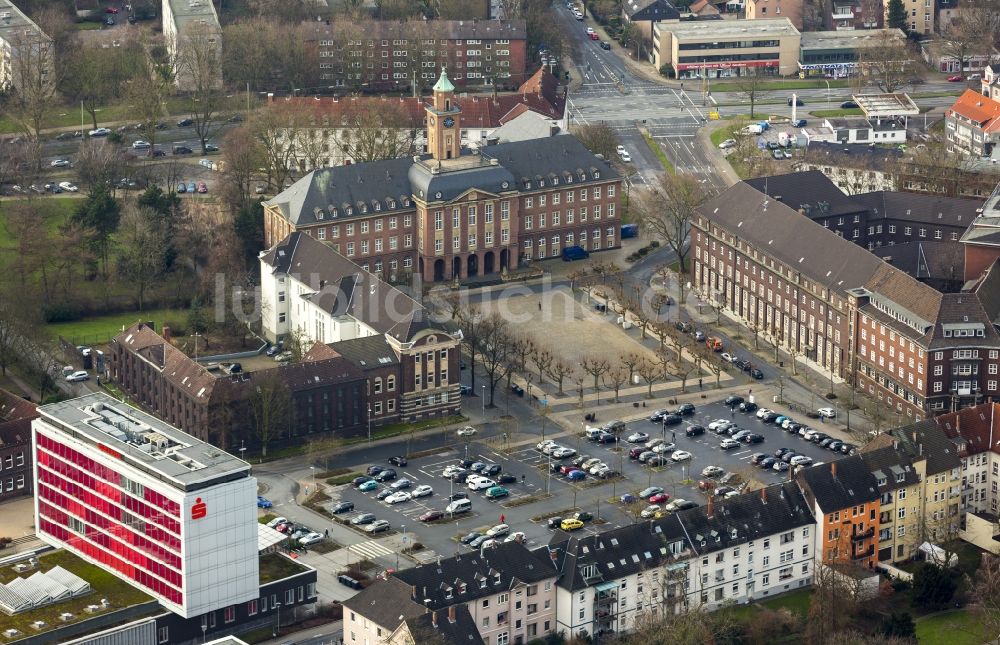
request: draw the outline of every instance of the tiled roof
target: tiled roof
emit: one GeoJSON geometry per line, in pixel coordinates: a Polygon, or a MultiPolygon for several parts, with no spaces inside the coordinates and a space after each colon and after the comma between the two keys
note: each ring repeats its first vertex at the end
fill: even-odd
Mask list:
{"type": "Polygon", "coordinates": [[[345,608],[358,614],[389,631],[393,631],[405,620],[417,617],[425,613],[425,608],[412,600],[410,586],[392,575],[385,580],[380,580],[375,582],[343,602],[345,608]]]}
{"type": "Polygon", "coordinates": [[[416,300],[363,269],[325,244],[302,232],[294,232],[261,255],[261,260],[278,273],[284,273],[315,290],[300,296],[337,315],[349,315],[362,322],[381,334],[387,334],[404,341],[411,339],[416,332],[431,327],[426,310],[416,300]]]}
{"type": "Polygon", "coordinates": [[[470,554],[462,554],[413,568],[396,571],[393,576],[412,588],[413,601],[433,610],[495,594],[510,589],[518,583],[531,584],[555,577],[556,573],[552,560],[537,552],[533,552],[517,542],[504,542],[494,547],[470,554]]]}
{"type": "Polygon", "coordinates": [[[947,472],[961,465],[956,447],[941,427],[938,426],[934,419],[926,419],[919,422],[891,430],[876,437],[869,445],[872,448],[891,446],[895,449],[905,451],[912,461],[926,460],[926,475],[933,475],[947,472]]]}
{"type": "Polygon", "coordinates": [[[949,116],[956,114],[972,121],[985,132],[1000,131],[1000,103],[972,89],[966,89],[951,107],[948,112],[949,116]]]}
{"type": "Polygon", "coordinates": [[[880,496],[876,480],[860,456],[852,456],[829,463],[812,466],[801,470],[795,477],[813,497],[824,514],[877,500],[880,496]]]}
{"type": "Polygon", "coordinates": [[[919,483],[919,475],[913,467],[912,462],[906,453],[896,450],[891,447],[874,448],[869,451],[866,446],[860,453],[860,457],[875,478],[880,493],[906,487],[919,483]]]}
{"type": "Polygon", "coordinates": [[[31,421],[39,416],[36,404],[5,390],[0,389],[0,447],[21,445],[29,443],[31,439],[31,421]]]}
{"type": "Polygon", "coordinates": [[[959,455],[963,457],[989,451],[1000,453],[1000,404],[989,401],[977,406],[943,414],[932,419],[955,444],[959,455]]]}
{"type": "Polygon", "coordinates": [[[454,607],[454,620],[451,616],[451,609],[424,613],[416,617],[408,618],[405,622],[413,643],[426,643],[430,642],[440,645],[482,645],[484,642],[466,604],[460,604],[454,607]]]}
{"type": "Polygon", "coordinates": [[[917,316],[929,323],[933,323],[936,319],[943,295],[934,289],[913,278],[904,271],[886,263],[880,263],[873,275],[864,285],[869,291],[886,296],[896,305],[917,316]]]}

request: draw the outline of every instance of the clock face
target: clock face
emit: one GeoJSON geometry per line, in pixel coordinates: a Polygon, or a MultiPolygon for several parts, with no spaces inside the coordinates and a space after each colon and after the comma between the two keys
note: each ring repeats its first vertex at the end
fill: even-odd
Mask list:
{"type": "Polygon", "coordinates": [[[446,117],[443,122],[443,125],[447,128],[449,128],[453,126],[455,122],[453,118],[449,117],[446,117]]]}

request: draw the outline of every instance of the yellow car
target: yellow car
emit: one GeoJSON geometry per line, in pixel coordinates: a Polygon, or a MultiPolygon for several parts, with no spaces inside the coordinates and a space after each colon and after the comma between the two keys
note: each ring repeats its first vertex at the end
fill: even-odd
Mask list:
{"type": "Polygon", "coordinates": [[[577,519],[569,518],[571,519],[566,519],[561,522],[560,527],[563,531],[570,531],[582,528],[585,524],[583,522],[577,519]]]}

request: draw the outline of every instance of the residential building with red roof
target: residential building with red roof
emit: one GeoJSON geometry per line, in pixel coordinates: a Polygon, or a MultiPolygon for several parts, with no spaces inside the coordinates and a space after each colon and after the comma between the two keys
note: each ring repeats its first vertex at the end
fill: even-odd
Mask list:
{"type": "Polygon", "coordinates": [[[967,89],[958,99],[947,112],[945,120],[949,151],[963,153],[980,157],[990,157],[1000,136],[1000,103],[972,89],[967,89]]]}

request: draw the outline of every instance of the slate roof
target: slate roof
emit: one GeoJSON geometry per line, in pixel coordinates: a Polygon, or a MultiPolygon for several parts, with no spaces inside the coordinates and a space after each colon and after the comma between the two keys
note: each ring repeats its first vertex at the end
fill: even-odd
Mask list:
{"type": "Polygon", "coordinates": [[[557,530],[550,540],[548,547],[559,569],[559,586],[571,591],[585,588],[591,585],[620,578],[679,559],[674,553],[683,557],[692,555],[694,550],[676,513],[662,518],[625,526],[599,534],[580,537],[557,530]],[[585,578],[583,573],[593,564],[595,573],[593,577],[585,578]]]}
{"type": "Polygon", "coordinates": [[[848,289],[863,285],[875,274],[882,262],[868,251],[800,214],[783,199],[779,201],[760,192],[745,181],[732,186],[700,208],[699,212],[709,220],[779,260],[809,279],[844,295],[848,289]]]}
{"type": "Polygon", "coordinates": [[[878,218],[902,220],[906,221],[965,228],[978,216],[976,211],[982,207],[982,199],[973,199],[941,196],[932,194],[890,191],[880,191],[856,195],[851,198],[854,202],[871,210],[873,217],[868,218],[870,223],[878,218]]]}
{"type": "Polygon", "coordinates": [[[24,445],[31,441],[31,421],[39,416],[36,404],[5,390],[0,389],[0,447],[24,445]]]}
{"type": "Polygon", "coordinates": [[[418,163],[409,157],[312,170],[265,204],[278,207],[286,219],[298,228],[322,221],[334,222],[356,216],[379,212],[390,215],[394,212],[412,211],[411,195],[430,201],[452,199],[475,187],[495,194],[524,188],[524,180],[530,180],[536,189],[540,178],[550,185],[554,177],[562,183],[586,184],[595,180],[617,179],[619,175],[612,167],[592,153],[575,137],[567,135],[562,137],[513,142],[481,148],[477,154],[464,151],[460,158],[438,163],[425,154],[418,163]]]}
{"type": "MultiPolygon", "coordinates": [[[[852,144],[846,145],[838,142],[810,141],[803,158],[805,162],[814,164],[827,163],[833,166],[856,168],[866,168],[883,172],[888,171],[888,164],[903,157],[903,151],[896,148],[889,148],[877,147],[864,144],[852,144]]],[[[804,35],[818,32],[805,32],[804,35]]],[[[858,32],[839,32],[843,33],[860,33],[858,32]]],[[[823,32],[827,33],[839,33],[837,32],[823,32]]]]}
{"type": "Polygon", "coordinates": [[[380,334],[387,334],[403,341],[410,340],[417,332],[431,327],[426,309],[413,298],[363,269],[325,244],[302,232],[294,232],[261,255],[261,261],[272,267],[273,273],[284,273],[315,290],[301,295],[335,316],[348,315],[364,323],[380,334]]]}
{"type": "Polygon", "coordinates": [[[757,190],[776,199],[780,196],[780,201],[795,210],[805,210],[807,215],[813,219],[862,212],[866,208],[857,204],[819,169],[799,172],[750,179],[745,182],[757,190]]]}
{"type": "Polygon", "coordinates": [[[941,427],[938,426],[934,419],[926,419],[919,422],[891,430],[876,437],[869,445],[872,448],[891,446],[898,450],[903,450],[915,462],[926,458],[926,476],[944,473],[961,466],[961,462],[955,446],[941,427]]]}
{"type": "Polygon", "coordinates": [[[1000,404],[989,401],[977,406],[943,414],[932,419],[953,442],[960,457],[964,457],[989,451],[1000,453],[1000,404]]]}
{"type": "Polygon", "coordinates": [[[920,480],[919,475],[913,467],[912,462],[906,453],[896,450],[891,447],[882,447],[869,450],[863,448],[859,455],[874,477],[880,493],[894,490],[918,484],[920,480]]]}
{"type": "Polygon", "coordinates": [[[623,11],[630,21],[634,22],[639,21],[649,21],[676,20],[680,18],[680,13],[671,3],[664,0],[626,0],[622,5],[623,11]]]}
{"type": "Polygon", "coordinates": [[[519,583],[531,584],[555,577],[556,572],[551,560],[538,552],[533,552],[517,542],[504,542],[492,548],[480,552],[461,554],[417,567],[394,572],[393,577],[412,587],[413,601],[433,610],[495,594],[512,588],[519,583]]]}
{"type": "Polygon", "coordinates": [[[877,500],[880,496],[876,480],[861,457],[855,456],[839,459],[834,462],[812,466],[801,470],[795,478],[804,486],[816,501],[821,511],[825,514],[877,500]]]}
{"type": "Polygon", "coordinates": [[[389,631],[395,630],[404,620],[418,617],[425,613],[426,609],[411,599],[411,586],[391,575],[385,580],[378,580],[343,602],[345,608],[362,616],[389,631]]]}
{"type": "Polygon", "coordinates": [[[480,645],[484,643],[473,618],[465,604],[460,604],[455,607],[455,618],[453,623],[447,610],[441,610],[437,612],[435,625],[435,616],[433,612],[424,613],[417,617],[409,618],[404,622],[414,642],[419,643],[430,641],[444,645],[480,645]]]}
{"type": "Polygon", "coordinates": [[[971,287],[982,305],[987,316],[995,325],[1000,323],[1000,259],[997,259],[971,287]]]}
{"type": "Polygon", "coordinates": [[[915,241],[875,248],[871,252],[911,276],[920,279],[954,280],[962,281],[964,273],[965,248],[960,242],[944,241],[915,241]]]}
{"type": "Polygon", "coordinates": [[[755,491],[746,493],[727,499],[713,499],[710,507],[706,505],[680,512],[677,516],[698,554],[710,553],[816,523],[810,507],[799,488],[794,482],[787,481],[755,491]]]}
{"type": "Polygon", "coordinates": [[[346,358],[363,370],[399,364],[398,356],[383,336],[370,336],[336,342],[329,345],[333,350],[346,358]]]}

